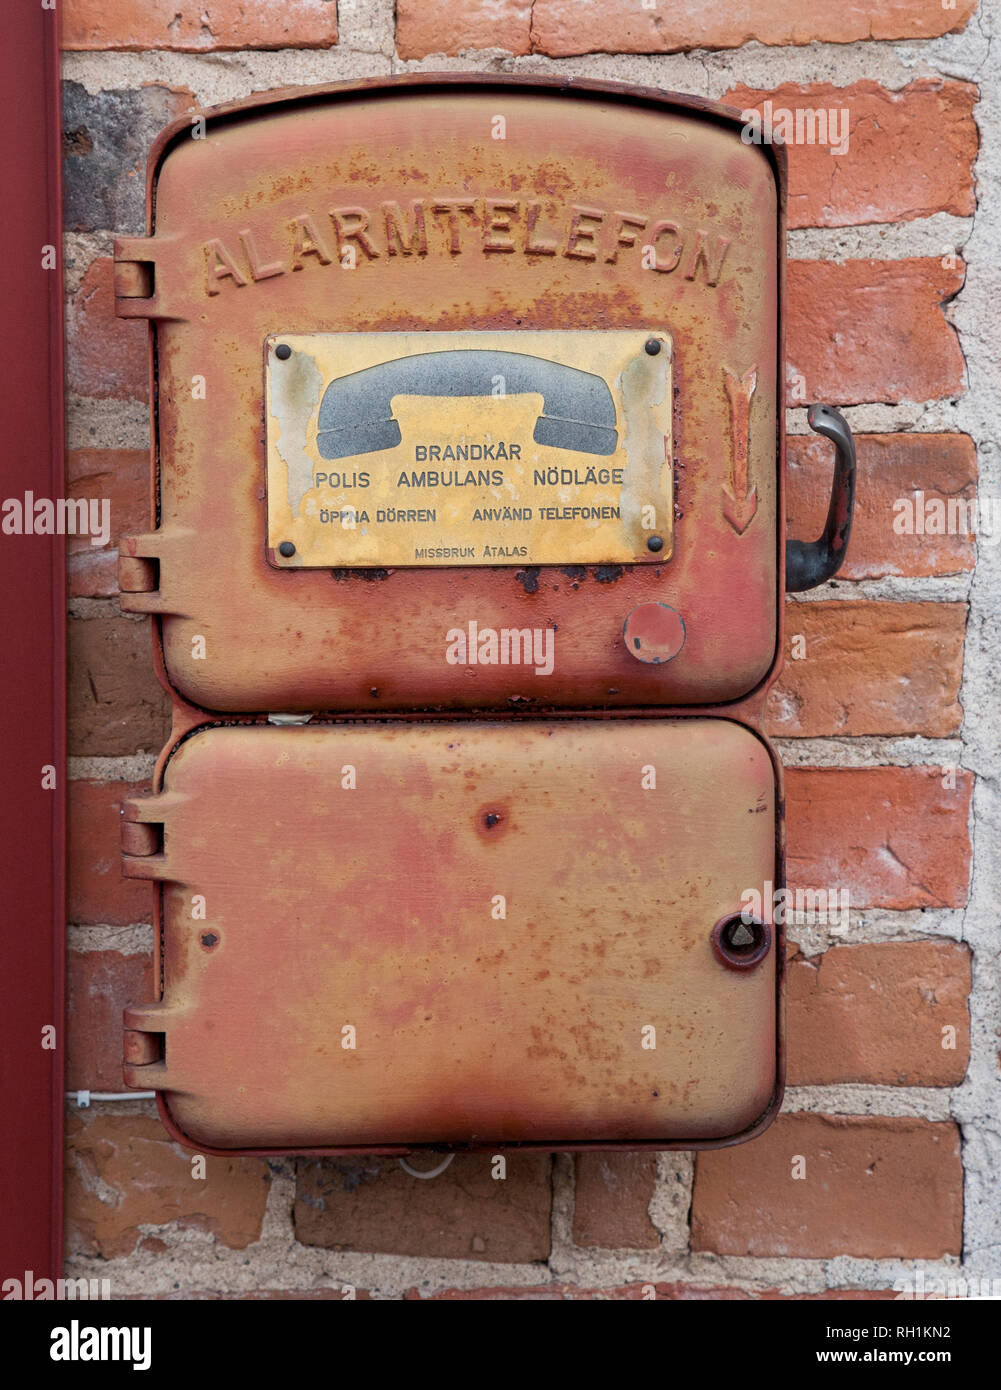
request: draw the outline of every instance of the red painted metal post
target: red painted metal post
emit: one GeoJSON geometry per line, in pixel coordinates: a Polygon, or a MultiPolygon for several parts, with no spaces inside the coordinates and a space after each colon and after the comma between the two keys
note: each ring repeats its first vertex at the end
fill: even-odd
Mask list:
{"type": "Polygon", "coordinates": [[[64,495],[63,365],[58,12],[37,1],[11,6],[4,16],[4,43],[0,49],[0,160],[3,194],[3,253],[0,257],[0,299],[4,326],[0,339],[0,501],[16,500],[20,508],[4,507],[0,533],[0,590],[3,616],[0,667],[0,764],[0,880],[4,893],[0,922],[0,1279],[55,1278],[60,1273],[62,1240],[62,1145],[65,1039],[64,1012],[65,858],[65,562],[63,537],[25,533],[34,505],[25,495],[56,500],[64,495]]]}

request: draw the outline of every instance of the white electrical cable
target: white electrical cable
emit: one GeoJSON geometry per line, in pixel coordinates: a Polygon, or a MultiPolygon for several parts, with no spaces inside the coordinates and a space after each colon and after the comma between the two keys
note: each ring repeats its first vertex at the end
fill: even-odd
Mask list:
{"type": "Polygon", "coordinates": [[[455,1154],[448,1154],[440,1164],[430,1170],[425,1171],[413,1169],[404,1158],[398,1160],[401,1166],[410,1176],[420,1179],[432,1179],[444,1172],[454,1159],[455,1154]]]}
{"type": "Polygon", "coordinates": [[[88,1107],[92,1101],[105,1102],[145,1099],[154,1099],[158,1093],[154,1091],[133,1091],[120,1093],[100,1092],[92,1092],[88,1090],[66,1091],[66,1098],[82,1108],[88,1107]]]}

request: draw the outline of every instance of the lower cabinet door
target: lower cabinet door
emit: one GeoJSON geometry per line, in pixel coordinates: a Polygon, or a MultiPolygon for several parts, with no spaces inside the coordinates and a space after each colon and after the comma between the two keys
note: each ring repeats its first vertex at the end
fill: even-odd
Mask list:
{"type": "Polygon", "coordinates": [[[770,921],[771,884],[778,879],[776,773],[766,744],[748,729],[726,719],[693,718],[204,727],[175,744],[156,794],[125,805],[125,872],[159,881],[158,950],[161,998],[126,1012],[127,1083],[162,1092],[161,1113],[178,1139],[203,1149],[227,1151],[386,1151],[420,1146],[687,1147],[745,1137],[768,1121],[780,1101],[778,986],[780,942],[770,921]]]}

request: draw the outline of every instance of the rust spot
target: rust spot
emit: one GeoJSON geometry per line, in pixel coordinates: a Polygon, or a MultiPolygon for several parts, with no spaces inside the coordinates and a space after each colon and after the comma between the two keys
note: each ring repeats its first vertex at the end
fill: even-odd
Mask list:
{"type": "Polygon", "coordinates": [[[504,834],[509,824],[509,810],[504,804],[490,803],[481,807],[476,814],[475,821],[477,831],[481,838],[495,840],[504,834]]]}
{"type": "Polygon", "coordinates": [[[521,584],[525,592],[529,594],[537,593],[539,586],[539,567],[533,567],[517,571],[515,576],[517,581],[521,584]]]}
{"type": "Polygon", "coordinates": [[[63,153],[67,156],[85,156],[93,153],[93,141],[88,131],[84,128],[64,131],[63,136],[63,153]]]}
{"type": "Polygon", "coordinates": [[[625,572],[625,567],[621,565],[602,565],[595,568],[594,575],[595,581],[602,584],[609,584],[614,583],[620,579],[625,572]]]}
{"type": "Polygon", "coordinates": [[[366,582],[374,582],[388,579],[390,571],[386,569],[357,569],[335,568],[330,571],[332,578],[339,582],[344,582],[354,578],[366,582]]]}
{"type": "Polygon", "coordinates": [[[210,931],[206,931],[201,934],[200,939],[201,944],[204,949],[209,950],[213,949],[218,943],[220,938],[217,933],[210,931]]]}

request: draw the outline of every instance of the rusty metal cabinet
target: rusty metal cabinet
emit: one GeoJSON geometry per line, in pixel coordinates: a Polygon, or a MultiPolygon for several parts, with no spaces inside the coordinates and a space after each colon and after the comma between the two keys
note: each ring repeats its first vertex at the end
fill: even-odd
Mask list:
{"type": "Polygon", "coordinates": [[[764,698],[780,664],[782,592],[827,578],[847,545],[855,480],[851,438],[838,413],[814,406],[810,423],[835,441],[835,487],[824,537],[785,544],[783,502],[783,164],[779,148],[745,143],[734,113],[693,100],[596,84],[424,76],[267,97],[170,127],[150,156],[148,236],[116,242],[117,312],[150,320],[154,418],[152,526],[121,542],[122,608],[156,615],[158,669],[175,705],[174,735],[159,761],[154,795],[125,807],[125,871],[157,884],[160,997],[126,1014],[127,1080],[160,1091],[162,1114],[179,1136],[213,1150],[404,1151],[419,1144],[688,1147],[743,1138],[766,1124],[781,1100],[781,932],[746,911],[747,891],[782,882],[781,770],[759,727],[764,698]]]}

